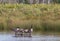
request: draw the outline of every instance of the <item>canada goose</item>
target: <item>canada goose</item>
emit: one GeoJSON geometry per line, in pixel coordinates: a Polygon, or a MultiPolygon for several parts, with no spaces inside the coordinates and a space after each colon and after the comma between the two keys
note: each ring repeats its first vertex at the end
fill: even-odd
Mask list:
{"type": "Polygon", "coordinates": [[[18,27],[16,27],[15,32],[15,36],[19,36],[20,32],[20,28],[18,27]]]}
{"type": "Polygon", "coordinates": [[[32,28],[24,29],[24,37],[32,37],[33,28],[31,27],[32,28]]]}
{"type": "Polygon", "coordinates": [[[27,29],[27,28],[24,29],[19,27],[15,27],[17,28],[12,30],[15,32],[15,36],[18,37],[20,36],[25,37],[32,37],[32,34],[33,30],[32,25],[31,27],[27,29]]]}

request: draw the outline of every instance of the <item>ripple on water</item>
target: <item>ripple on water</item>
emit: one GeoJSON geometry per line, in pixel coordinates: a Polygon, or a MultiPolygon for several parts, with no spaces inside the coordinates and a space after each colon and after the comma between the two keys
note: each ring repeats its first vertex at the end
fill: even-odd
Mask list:
{"type": "Polygon", "coordinates": [[[0,41],[60,41],[60,37],[54,36],[47,36],[43,35],[37,36],[39,35],[33,35],[33,37],[14,37],[14,35],[10,34],[0,34],[0,41]]]}

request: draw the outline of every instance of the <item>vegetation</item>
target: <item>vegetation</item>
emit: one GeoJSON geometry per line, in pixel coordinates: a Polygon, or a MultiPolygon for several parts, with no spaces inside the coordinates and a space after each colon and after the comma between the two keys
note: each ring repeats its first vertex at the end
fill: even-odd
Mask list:
{"type": "Polygon", "coordinates": [[[60,4],[48,4],[50,5],[44,4],[29,4],[31,5],[25,4],[7,4],[3,5],[5,4],[0,4],[0,30],[8,30],[6,31],[10,30],[10,28],[20,27],[21,28],[27,28],[31,27],[31,24],[35,32],[36,31],[43,31],[50,32],[48,31],[53,32],[51,31],[56,32],[60,32],[60,4]]]}
{"type": "Polygon", "coordinates": [[[60,3],[60,0],[53,0],[53,3],[60,3]]]}

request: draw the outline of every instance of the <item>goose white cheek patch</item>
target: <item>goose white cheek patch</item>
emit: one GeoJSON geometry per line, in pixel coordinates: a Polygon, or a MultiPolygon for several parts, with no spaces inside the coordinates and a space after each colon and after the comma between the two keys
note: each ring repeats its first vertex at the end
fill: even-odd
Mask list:
{"type": "Polygon", "coordinates": [[[33,29],[30,30],[33,32],[33,29]]]}

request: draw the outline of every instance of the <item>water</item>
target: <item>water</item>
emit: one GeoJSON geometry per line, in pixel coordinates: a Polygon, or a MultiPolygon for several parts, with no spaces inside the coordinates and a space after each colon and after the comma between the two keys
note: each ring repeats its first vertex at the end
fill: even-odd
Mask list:
{"type": "Polygon", "coordinates": [[[14,34],[0,34],[0,41],[60,41],[60,37],[59,36],[55,36],[51,35],[53,36],[49,35],[34,35],[31,37],[14,37],[14,34]]]}

